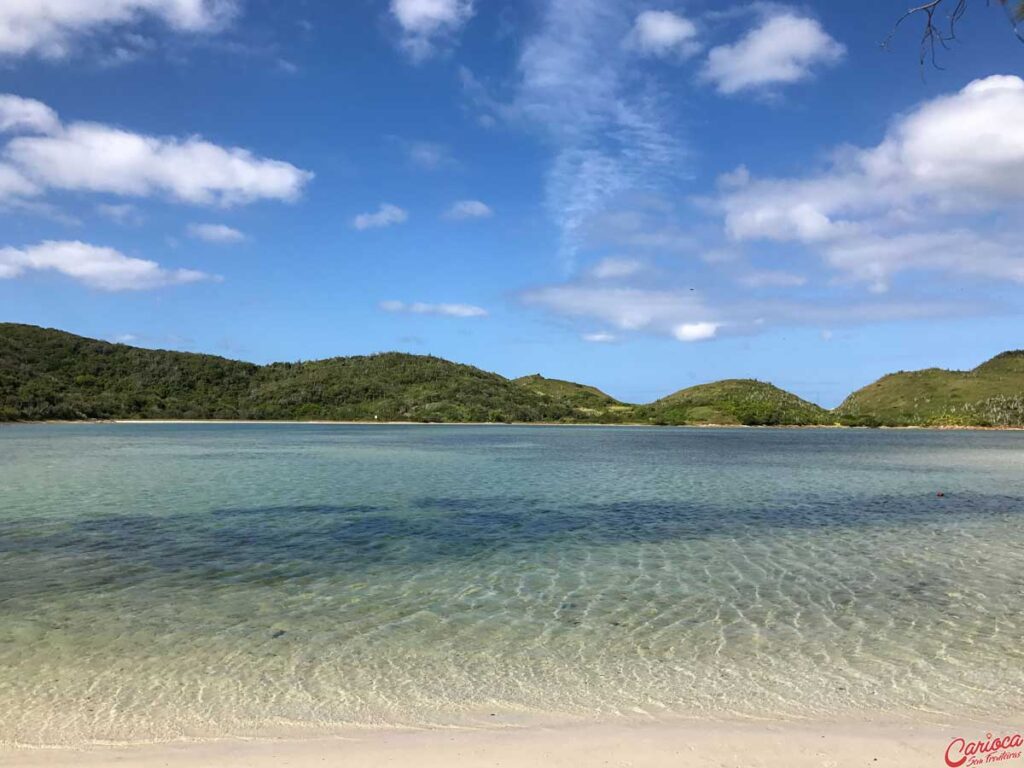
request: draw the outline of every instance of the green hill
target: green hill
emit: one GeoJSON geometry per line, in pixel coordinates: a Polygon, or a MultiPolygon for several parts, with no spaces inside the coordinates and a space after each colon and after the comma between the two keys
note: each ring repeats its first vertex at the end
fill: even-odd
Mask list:
{"type": "Polygon", "coordinates": [[[623,403],[594,387],[564,380],[547,378],[538,373],[516,379],[513,382],[536,395],[555,402],[559,401],[570,404],[577,412],[579,418],[607,423],[611,423],[634,420],[634,407],[623,403]]]}
{"type": "Polygon", "coordinates": [[[685,390],[649,406],[625,405],[596,388],[536,374],[514,380],[435,357],[393,353],[261,366],[202,354],[134,348],[27,325],[0,324],[0,420],[89,419],[240,419],[489,422],[792,424],[819,422],[824,411],[770,385],[751,381],[721,382],[685,390]]]}
{"type": "Polygon", "coordinates": [[[234,418],[240,416],[240,404],[250,391],[259,367],[206,355],[140,349],[85,338],[54,330],[15,324],[0,324],[0,419],[63,419],[131,417],[164,418],[234,418]]]}
{"type": "Polygon", "coordinates": [[[518,378],[513,380],[517,384],[545,396],[572,399],[582,404],[596,407],[621,404],[620,402],[595,387],[564,380],[547,378],[538,373],[518,378]]]}
{"type": "Polygon", "coordinates": [[[1024,351],[1006,352],[969,371],[928,370],[890,374],[851,395],[832,412],[767,383],[750,379],[732,379],[686,388],[648,405],[625,404],[593,387],[534,374],[513,380],[472,367],[434,357],[391,352],[307,362],[258,365],[202,354],[135,348],[27,325],[0,323],[0,421],[62,419],[212,419],[464,422],[521,422],[764,425],[930,426],[1024,426],[1024,351]]]}
{"type": "Polygon", "coordinates": [[[969,371],[954,371],[935,369],[890,374],[850,395],[835,411],[841,423],[851,425],[886,426],[1024,426],[1024,351],[1014,351],[1001,354],[969,371]]]}
{"type": "Polygon", "coordinates": [[[639,408],[639,414],[647,420],[663,424],[804,425],[832,423],[828,411],[793,394],[767,383],[749,379],[732,379],[686,388],[653,403],[639,408]]]}
{"type": "Polygon", "coordinates": [[[561,397],[543,396],[498,375],[433,357],[394,353],[262,366],[200,354],[144,349],[89,339],[55,330],[15,324],[0,324],[0,420],[82,419],[91,418],[242,419],[465,421],[551,421],[589,419],[589,415],[561,397]]]}

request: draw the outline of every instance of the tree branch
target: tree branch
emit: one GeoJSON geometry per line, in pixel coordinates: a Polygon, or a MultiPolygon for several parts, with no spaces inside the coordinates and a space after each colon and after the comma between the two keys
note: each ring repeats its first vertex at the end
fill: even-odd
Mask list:
{"type": "MultiPolygon", "coordinates": [[[[922,68],[929,58],[933,67],[940,69],[936,55],[938,46],[948,50],[949,43],[955,40],[957,35],[957,26],[967,11],[970,0],[929,0],[921,4],[910,8],[896,21],[892,30],[881,46],[887,48],[903,22],[912,16],[924,16],[924,25],[920,45],[919,63],[922,68]],[[947,17],[937,19],[937,15],[941,9],[948,8],[950,2],[954,2],[951,10],[947,17]]],[[[1013,32],[1024,43],[1024,33],[1020,28],[1020,24],[1024,19],[1024,0],[1014,0],[1015,8],[1011,8],[1011,0],[996,0],[1006,10],[1013,32]]]]}

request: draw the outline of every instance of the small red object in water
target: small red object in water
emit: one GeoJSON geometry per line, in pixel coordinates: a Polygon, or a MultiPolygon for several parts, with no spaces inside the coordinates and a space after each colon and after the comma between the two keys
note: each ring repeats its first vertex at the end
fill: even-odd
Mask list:
{"type": "Polygon", "coordinates": [[[937,497],[943,497],[945,496],[944,492],[939,492],[935,495],[937,495],[937,497]]]}

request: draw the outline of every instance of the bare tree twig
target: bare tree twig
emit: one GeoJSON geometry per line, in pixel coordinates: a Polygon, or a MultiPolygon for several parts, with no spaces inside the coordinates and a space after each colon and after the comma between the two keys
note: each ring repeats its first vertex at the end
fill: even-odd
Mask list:
{"type": "MultiPolygon", "coordinates": [[[[949,44],[957,38],[957,26],[967,12],[970,0],[929,0],[921,4],[910,8],[896,21],[891,32],[882,43],[882,48],[888,48],[892,40],[902,24],[908,18],[919,15],[924,17],[924,25],[920,45],[919,63],[922,68],[929,59],[933,67],[940,69],[936,55],[938,46],[948,50],[949,44]],[[936,15],[944,8],[948,8],[951,1],[952,9],[944,19],[936,15]]],[[[1024,31],[1019,27],[1024,18],[1024,0],[1014,0],[1016,7],[1012,9],[1010,0],[997,0],[1005,9],[1014,33],[1018,39],[1024,42],[1024,31]]],[[[990,0],[986,0],[986,4],[991,4],[990,0]]]]}

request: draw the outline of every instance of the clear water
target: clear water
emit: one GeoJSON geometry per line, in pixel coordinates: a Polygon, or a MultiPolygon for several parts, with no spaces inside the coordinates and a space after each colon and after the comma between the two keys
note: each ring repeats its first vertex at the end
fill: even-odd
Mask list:
{"type": "Polygon", "coordinates": [[[0,427],[0,742],[62,744],[324,731],[361,724],[433,725],[506,722],[537,716],[690,715],[817,718],[883,711],[897,717],[1006,715],[1024,712],[1024,433],[807,430],[226,425],[51,425],[0,427]]]}

